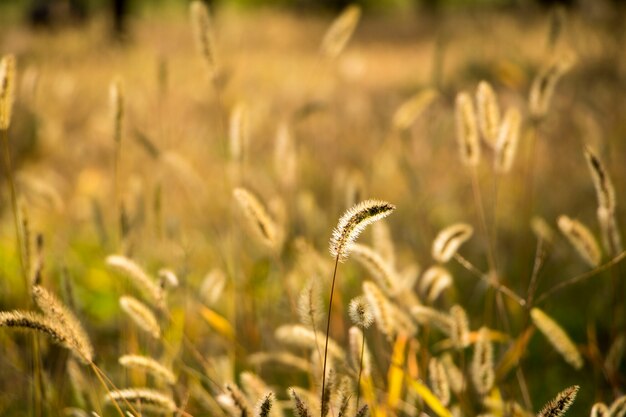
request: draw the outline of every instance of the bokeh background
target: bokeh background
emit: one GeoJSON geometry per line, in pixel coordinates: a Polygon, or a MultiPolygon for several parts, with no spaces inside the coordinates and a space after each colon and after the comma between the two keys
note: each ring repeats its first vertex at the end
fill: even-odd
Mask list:
{"type": "MultiPolygon", "coordinates": [[[[503,282],[525,299],[538,244],[530,226],[531,216],[542,216],[555,232],[540,273],[537,294],[589,269],[557,229],[556,218],[563,213],[585,222],[600,241],[595,190],[583,156],[583,145],[591,146],[606,164],[617,194],[617,224],[626,224],[622,202],[626,197],[626,16],[623,2],[599,0],[555,1],[364,0],[361,19],[348,45],[335,60],[320,56],[320,42],[332,20],[351,2],[326,0],[209,1],[219,70],[213,83],[195,44],[187,1],[4,0],[0,2],[0,52],[17,56],[17,95],[9,142],[22,216],[28,220],[33,258],[43,259],[43,282],[73,304],[93,340],[100,364],[118,383],[143,381],[140,376],[123,374],[116,361],[120,354],[132,350],[169,358],[186,356],[183,348],[166,349],[147,341],[126,323],[117,300],[130,286],[104,264],[107,255],[122,252],[154,274],[164,266],[176,272],[182,284],[169,300],[175,323],[167,335],[176,342],[184,330],[204,357],[215,358],[221,373],[233,379],[243,370],[254,369],[283,396],[285,387],[305,384],[306,377],[284,369],[251,365],[248,354],[282,350],[273,333],[281,324],[297,322],[289,301],[312,277],[320,282],[326,303],[329,278],[302,267],[301,255],[309,245],[320,254],[319,270],[329,269],[328,240],[340,214],[353,203],[370,196],[393,202],[399,208],[388,220],[398,271],[432,266],[430,246],[439,229],[458,221],[473,224],[477,233],[461,250],[480,270],[487,271],[487,237],[481,233],[469,171],[459,162],[454,121],[454,99],[459,90],[473,93],[481,79],[492,83],[502,109],[517,107],[523,116],[519,150],[512,171],[495,181],[488,149],[477,173],[484,205],[503,282]],[[253,190],[285,228],[285,244],[280,254],[268,254],[249,236],[231,193],[237,185],[253,190]],[[559,81],[548,113],[539,125],[530,122],[527,100],[532,81],[546,64],[566,54],[576,63],[559,81]],[[239,103],[246,104],[250,130],[241,162],[233,169],[229,145],[229,118],[239,103]],[[115,79],[123,85],[124,109],[117,191],[114,179],[115,142],[109,89],[115,79]],[[428,88],[438,95],[404,130],[393,127],[393,115],[403,102],[428,88]],[[198,313],[198,302],[230,321],[234,333],[229,338],[215,331],[198,313]],[[290,172],[275,143],[282,124],[290,130],[296,167],[290,172]],[[216,268],[225,272],[225,296],[206,301],[205,276],[216,268]]],[[[565,328],[586,359],[583,370],[573,370],[536,331],[521,360],[535,412],[566,385],[582,385],[571,416],[586,416],[595,401],[611,402],[626,390],[624,266],[617,265],[550,298],[541,307],[565,328]]],[[[0,334],[0,415],[33,415],[29,338],[4,330],[0,334]]],[[[0,214],[0,310],[26,309],[29,297],[20,272],[7,182],[3,175],[0,214]]],[[[434,305],[444,311],[457,302],[467,309],[473,330],[485,325],[502,331],[503,323],[493,303],[494,293],[458,263],[449,264],[455,282],[434,305]]],[[[67,353],[52,345],[42,353],[48,390],[44,415],[57,415],[77,404],[65,368],[67,353]]],[[[369,273],[354,261],[340,266],[340,287],[331,335],[345,345],[349,323],[345,311],[348,301],[359,293],[369,273]]],[[[521,335],[528,324],[526,309],[510,304],[511,341],[521,335]]],[[[523,404],[517,377],[511,372],[498,382],[503,395],[523,404]]],[[[371,338],[383,379],[392,347],[383,337],[371,338]]],[[[189,413],[206,414],[201,401],[191,397],[189,413]]],[[[496,364],[507,350],[504,342],[496,347],[496,364]]],[[[360,239],[375,246],[376,238],[369,231],[360,239]]],[[[438,348],[426,337],[422,349],[438,348]]],[[[612,258],[604,249],[603,262],[612,258]]]]}

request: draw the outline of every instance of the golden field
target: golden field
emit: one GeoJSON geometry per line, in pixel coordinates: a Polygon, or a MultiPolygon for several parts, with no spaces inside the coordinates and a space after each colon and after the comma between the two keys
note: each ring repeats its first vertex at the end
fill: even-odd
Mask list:
{"type": "MultiPolygon", "coordinates": [[[[620,10],[446,9],[437,14],[348,12],[339,31],[334,15],[267,9],[250,10],[224,6],[210,11],[209,25],[193,30],[202,9],[171,6],[134,14],[125,41],[111,40],[108,20],[98,15],[85,24],[34,30],[6,16],[0,29],[0,53],[15,55],[15,99],[8,129],[0,129],[4,146],[0,230],[0,311],[37,311],[17,324],[14,316],[0,314],[0,415],[166,415],[266,417],[268,411],[254,405],[272,391],[271,417],[328,415],[417,416],[532,415],[559,416],[565,411],[542,407],[571,385],[581,387],[567,416],[588,415],[595,403],[606,403],[610,411],[593,415],[625,416],[626,290],[620,229],[624,224],[626,134],[624,16],[620,10]],[[391,203],[396,209],[366,228],[354,248],[345,245],[346,262],[339,262],[327,252],[334,228],[351,243],[350,226],[342,229],[339,218],[352,206],[369,198],[391,203]],[[373,310],[374,324],[365,330],[365,360],[360,359],[360,335],[348,313],[350,301],[364,293],[364,308],[373,310]],[[337,265],[330,327],[328,400],[320,401],[325,337],[333,269],[337,265]],[[467,143],[472,124],[460,115],[458,93],[470,98],[481,142],[467,143]],[[510,143],[504,127],[520,132],[507,170],[495,164],[510,143]],[[463,226],[440,249],[434,241],[446,227],[463,226]],[[86,355],[73,331],[81,325],[95,354],[86,355]],[[475,166],[460,156],[473,146],[481,152],[475,166]],[[141,355],[163,366],[141,365],[121,355],[141,355]],[[518,109],[519,131],[507,124],[509,109],[518,109]],[[491,143],[482,127],[492,123],[497,131],[491,143]],[[138,312],[129,296],[141,302],[148,312],[138,312]],[[136,390],[146,387],[169,401],[136,390]],[[548,103],[538,114],[536,100],[548,103]]],[[[0,71],[0,102],[6,89],[7,71],[0,71]]]]}

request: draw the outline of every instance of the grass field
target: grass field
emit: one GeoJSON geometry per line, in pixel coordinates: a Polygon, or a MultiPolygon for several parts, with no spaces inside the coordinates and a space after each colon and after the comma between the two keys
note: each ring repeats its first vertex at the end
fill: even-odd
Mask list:
{"type": "Polygon", "coordinates": [[[620,229],[626,223],[622,203],[626,195],[626,68],[624,14],[618,10],[444,10],[439,13],[370,14],[351,9],[341,17],[266,9],[219,8],[202,24],[204,9],[197,6],[147,11],[132,17],[125,42],[111,41],[107,20],[97,16],[83,25],[33,31],[14,18],[0,28],[0,134],[3,141],[0,226],[0,311],[0,337],[0,414],[4,416],[131,415],[278,417],[359,416],[561,416],[569,399],[577,397],[567,415],[586,416],[597,402],[595,416],[623,417],[626,410],[626,290],[620,229]],[[356,220],[338,222],[347,209],[370,198],[396,206],[356,206],[356,220]],[[346,247],[332,247],[347,259],[340,263],[327,250],[335,227],[346,247]],[[371,223],[352,247],[355,232],[378,210],[389,216],[371,223]],[[371,309],[375,323],[366,329],[360,321],[371,309]],[[324,361],[327,324],[329,328],[328,362],[324,361]],[[561,392],[566,399],[542,407],[561,392]],[[7,105],[13,85],[15,91],[12,112],[7,105]],[[9,53],[15,55],[16,71],[11,73],[9,53]]]}

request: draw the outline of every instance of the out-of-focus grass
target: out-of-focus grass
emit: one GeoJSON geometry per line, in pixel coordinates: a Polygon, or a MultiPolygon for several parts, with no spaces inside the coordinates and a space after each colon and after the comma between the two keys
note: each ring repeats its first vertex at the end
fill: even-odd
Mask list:
{"type": "MultiPolygon", "coordinates": [[[[156,355],[162,351],[131,332],[120,313],[117,300],[129,287],[106,267],[103,260],[111,253],[125,252],[153,274],[161,267],[174,268],[184,285],[171,295],[172,315],[205,357],[231,355],[227,373],[247,369],[246,353],[279,349],[272,332],[280,325],[297,321],[288,301],[286,284],[296,295],[310,276],[292,273],[297,259],[294,238],[301,235],[326,257],[327,241],[336,220],[347,206],[346,191],[357,185],[360,198],[377,197],[393,202],[399,208],[389,220],[400,269],[416,261],[423,269],[431,265],[430,244],[439,229],[459,220],[475,224],[477,233],[463,254],[483,270],[487,270],[485,237],[479,231],[469,175],[458,159],[453,107],[455,94],[485,78],[495,86],[502,109],[517,105],[526,117],[529,85],[543,64],[561,50],[572,50],[578,62],[559,84],[548,116],[539,129],[534,157],[533,214],[541,215],[554,227],[560,213],[580,218],[598,234],[594,189],[581,152],[583,142],[597,148],[610,169],[620,203],[626,188],[623,138],[626,132],[623,98],[626,65],[620,47],[624,34],[603,21],[593,21],[573,12],[555,49],[547,46],[548,16],[488,11],[469,15],[458,12],[437,16],[366,16],[344,54],[334,63],[319,58],[318,46],[328,22],[320,18],[268,10],[218,9],[215,20],[222,92],[216,95],[194,46],[186,11],[175,8],[167,14],[153,13],[132,21],[127,43],[111,43],[105,19],[97,17],[84,26],[36,32],[14,24],[0,28],[0,51],[18,55],[19,93],[10,136],[20,193],[28,212],[31,231],[44,236],[44,285],[61,290],[63,269],[72,282],[78,309],[94,341],[101,366],[124,381],[115,358],[127,349],[143,349],[156,355]],[[249,108],[251,132],[241,183],[257,192],[269,204],[280,199],[287,226],[287,246],[278,258],[267,256],[248,235],[232,199],[233,181],[228,162],[227,114],[240,101],[249,108]],[[126,101],[120,171],[122,199],[131,228],[128,237],[119,245],[112,183],[114,146],[107,88],[116,76],[123,80],[126,101]],[[197,315],[197,293],[205,274],[216,266],[228,274],[227,291],[212,308],[232,322],[237,340],[235,349],[197,315]],[[273,167],[274,138],[280,121],[289,121],[299,156],[296,189],[283,189],[273,167]],[[441,95],[406,132],[392,131],[393,112],[406,99],[424,87],[436,87],[441,95]]],[[[528,183],[523,171],[528,158],[529,128],[526,122],[513,172],[499,180],[497,205],[491,167],[485,161],[478,171],[488,219],[499,227],[496,251],[500,275],[507,285],[525,296],[536,245],[524,212],[528,183]]],[[[601,353],[607,352],[613,318],[623,335],[623,317],[612,317],[610,275],[622,276],[620,267],[552,297],[545,307],[568,331],[589,359],[589,329],[597,328],[601,353]]],[[[563,387],[577,383],[583,387],[572,415],[585,415],[594,400],[611,400],[609,387],[597,367],[589,364],[579,373],[568,368],[544,340],[535,335],[523,363],[536,410],[563,387]]],[[[3,358],[0,362],[1,413],[19,416],[18,407],[28,402],[28,359],[18,357],[26,338],[0,331],[3,358]]],[[[453,264],[454,286],[436,305],[445,310],[456,302],[468,309],[472,329],[502,326],[491,300],[494,295],[459,265],[453,264]]],[[[27,295],[19,273],[10,210],[4,194],[0,245],[0,309],[23,308],[27,295]]],[[[566,241],[559,236],[542,271],[538,292],[587,269],[566,241]]],[[[342,267],[338,306],[346,306],[369,274],[353,261],[342,267]]],[[[262,376],[282,390],[305,379],[262,368],[262,376]]],[[[333,337],[344,343],[349,324],[339,307],[333,322],[333,337]]],[[[47,367],[51,378],[63,379],[63,355],[54,349],[47,367]]],[[[381,337],[371,342],[382,370],[391,349],[381,337]]],[[[512,304],[508,306],[516,333],[525,325],[525,311],[512,304]]],[[[515,378],[501,381],[502,392],[521,402],[515,378]]],[[[71,406],[67,388],[50,402],[71,406]]],[[[618,297],[623,307],[624,285],[620,284],[618,297]]],[[[623,209],[618,205],[618,220],[624,220],[623,209]]],[[[192,411],[203,409],[192,400],[192,411]]]]}

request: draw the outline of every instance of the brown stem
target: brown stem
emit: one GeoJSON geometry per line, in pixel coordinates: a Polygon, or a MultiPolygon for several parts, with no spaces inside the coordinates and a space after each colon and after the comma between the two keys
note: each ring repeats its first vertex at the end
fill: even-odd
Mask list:
{"type": "MultiPolygon", "coordinates": [[[[332,281],[331,288],[327,320],[326,333],[323,368],[321,399],[321,410],[325,409],[324,408],[324,395],[326,375],[327,358],[330,327],[333,297],[334,293],[334,289],[339,260],[339,255],[337,255],[335,259],[335,263],[332,281]]],[[[322,413],[324,412],[320,410],[320,416],[325,417],[322,413]]]]}

